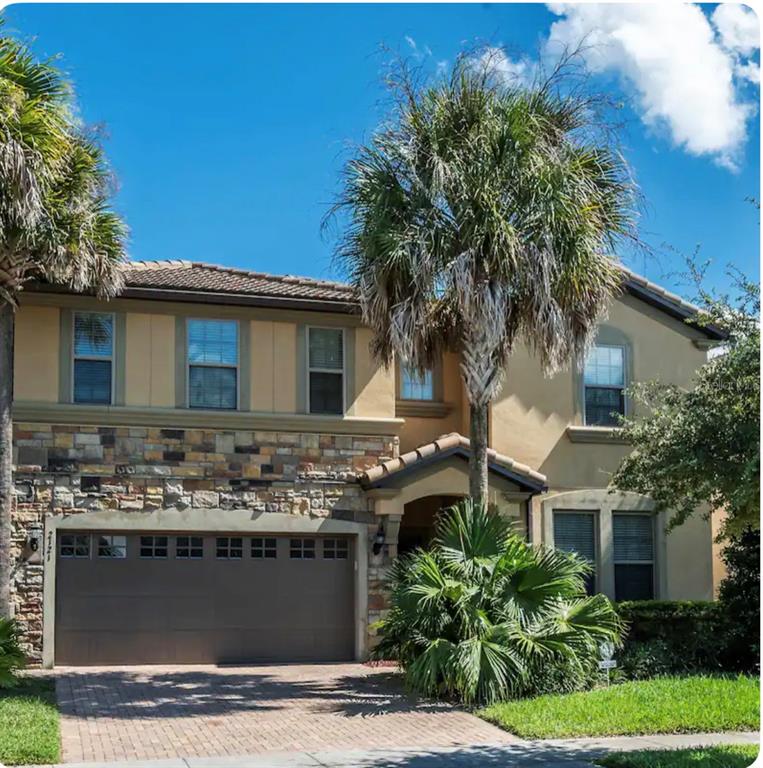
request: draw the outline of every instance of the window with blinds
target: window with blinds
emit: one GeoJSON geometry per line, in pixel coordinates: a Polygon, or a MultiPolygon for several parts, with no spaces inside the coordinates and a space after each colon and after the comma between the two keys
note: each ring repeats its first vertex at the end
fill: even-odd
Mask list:
{"type": "Polygon", "coordinates": [[[239,354],[238,321],[195,319],[190,319],[187,325],[187,347],[189,406],[193,408],[224,409],[236,409],[238,404],[238,370],[239,354]]]}
{"type": "MultiPolygon", "coordinates": [[[[554,545],[556,549],[568,552],[573,552],[587,560],[595,567],[596,561],[595,530],[595,517],[593,512],[575,512],[555,511],[553,516],[554,538],[554,545]]],[[[595,594],[595,572],[588,575],[586,582],[586,592],[590,595],[595,594]]]]}
{"type": "Polygon", "coordinates": [[[598,345],[591,349],[586,360],[584,372],[585,404],[585,424],[595,426],[617,426],[621,415],[625,415],[625,356],[623,347],[598,345]]]}
{"type": "Polygon", "coordinates": [[[434,400],[433,381],[433,375],[430,369],[421,374],[414,369],[407,366],[402,366],[401,371],[401,379],[400,384],[401,388],[400,397],[407,400],[421,400],[430,401],[434,400]]]}
{"type": "Polygon", "coordinates": [[[344,333],[342,329],[324,328],[308,328],[308,409],[310,413],[321,414],[344,414],[344,333]]]}
{"type": "Polygon", "coordinates": [[[106,313],[90,313],[76,312],[74,316],[73,329],[73,399],[74,403],[111,404],[112,396],[114,329],[114,315],[106,313]]]}
{"type": "Polygon", "coordinates": [[[654,599],[654,519],[651,514],[615,513],[612,518],[613,534],[613,549],[615,573],[615,597],[616,601],[627,600],[639,600],[654,599]]]}

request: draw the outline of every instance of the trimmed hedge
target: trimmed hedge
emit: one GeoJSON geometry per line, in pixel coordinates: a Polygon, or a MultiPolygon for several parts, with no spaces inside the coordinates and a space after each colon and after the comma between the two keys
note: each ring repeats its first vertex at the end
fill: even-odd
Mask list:
{"type": "Polygon", "coordinates": [[[619,669],[622,675],[629,679],[644,679],[658,675],[723,671],[725,667],[722,651],[725,645],[725,618],[722,606],[718,602],[695,601],[635,601],[616,603],[616,610],[629,627],[624,646],[619,655],[619,669]]]}

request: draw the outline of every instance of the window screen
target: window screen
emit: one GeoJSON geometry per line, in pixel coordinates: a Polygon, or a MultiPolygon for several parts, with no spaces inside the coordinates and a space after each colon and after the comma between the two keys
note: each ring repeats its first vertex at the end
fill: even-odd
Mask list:
{"type": "Polygon", "coordinates": [[[616,426],[619,422],[618,416],[625,414],[625,399],[624,394],[625,382],[624,347],[597,345],[591,349],[586,360],[584,375],[585,399],[585,424],[596,426],[616,426]]]}
{"type": "Polygon", "coordinates": [[[431,370],[427,370],[424,374],[420,374],[414,369],[404,365],[401,370],[401,398],[413,400],[428,400],[430,401],[434,399],[433,384],[433,375],[431,370]]]}
{"type": "Polygon", "coordinates": [[[187,344],[188,364],[189,406],[197,408],[222,409],[236,409],[238,400],[238,322],[234,321],[192,319],[188,321],[188,339],[187,344]]]}
{"type": "MultiPolygon", "coordinates": [[[[594,565],[596,561],[595,543],[594,514],[585,512],[555,512],[553,517],[554,531],[554,546],[558,549],[569,552],[574,552],[594,565]]],[[[586,580],[586,590],[588,594],[593,594],[595,590],[595,574],[590,574],[586,580]]]]}
{"type": "Polygon", "coordinates": [[[73,399],[75,403],[110,404],[112,399],[113,335],[113,315],[104,313],[78,313],[74,314],[73,369],[73,399]]]}
{"type": "Polygon", "coordinates": [[[308,337],[309,412],[313,413],[326,414],[342,414],[344,410],[344,399],[343,395],[344,379],[344,334],[342,329],[309,328],[308,337]]]}
{"type": "Polygon", "coordinates": [[[615,597],[616,601],[650,599],[654,598],[654,568],[653,539],[654,523],[653,516],[644,514],[616,514],[612,517],[614,546],[615,582],[615,597]]]}

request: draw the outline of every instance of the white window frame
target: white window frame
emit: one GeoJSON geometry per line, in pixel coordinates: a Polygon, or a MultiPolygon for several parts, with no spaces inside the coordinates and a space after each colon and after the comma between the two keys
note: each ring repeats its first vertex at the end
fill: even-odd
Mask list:
{"type": "Polygon", "coordinates": [[[554,536],[553,545],[556,549],[554,521],[557,515],[568,515],[572,514],[581,515],[589,515],[593,520],[593,535],[594,557],[593,565],[594,569],[594,594],[601,592],[601,557],[600,534],[600,527],[599,514],[598,510],[588,509],[577,509],[553,508],[551,512],[552,517],[551,524],[551,528],[552,536],[554,536]]]}
{"type": "Polygon", "coordinates": [[[601,425],[589,425],[588,420],[586,394],[586,389],[589,387],[599,389],[610,389],[622,392],[623,402],[623,415],[628,416],[628,399],[626,395],[626,390],[629,385],[629,379],[628,372],[629,368],[628,361],[628,349],[626,345],[618,344],[594,343],[591,349],[596,348],[614,348],[622,350],[623,372],[623,382],[622,386],[608,385],[587,385],[585,379],[585,368],[586,362],[584,359],[582,377],[582,406],[583,424],[587,426],[603,426],[601,425]]]}
{"type": "Polygon", "coordinates": [[[115,401],[116,384],[115,379],[115,352],[117,328],[116,313],[86,310],[76,310],[72,313],[71,334],[71,371],[70,382],[71,402],[76,405],[113,406],[115,401]],[[110,400],[109,404],[86,402],[77,402],[75,398],[75,369],[77,360],[108,361],[111,367],[111,383],[110,400]],[[96,355],[76,355],[76,336],[77,316],[98,315],[111,317],[112,330],[111,353],[108,357],[96,355]]]}
{"type": "Polygon", "coordinates": [[[411,367],[401,362],[400,367],[399,394],[398,398],[406,402],[423,402],[428,403],[437,401],[435,389],[435,372],[433,368],[426,369],[430,375],[431,387],[431,397],[427,398],[412,398],[404,396],[404,387],[406,370],[411,367]]]}
{"type": "Polygon", "coordinates": [[[347,395],[346,391],[347,383],[347,336],[346,329],[342,327],[330,326],[308,325],[306,328],[305,349],[306,359],[306,395],[307,413],[320,416],[339,416],[343,417],[346,413],[347,407],[347,395]],[[321,373],[327,373],[341,376],[342,410],[341,414],[312,414],[310,399],[310,375],[312,372],[321,373]],[[312,329],[319,330],[324,330],[339,331],[342,335],[342,369],[312,368],[310,365],[310,334],[312,329]]]}
{"type": "Polygon", "coordinates": [[[210,410],[228,412],[240,410],[241,398],[241,323],[237,318],[231,318],[187,317],[185,321],[185,374],[186,408],[198,411],[210,410]],[[211,322],[230,322],[235,323],[237,331],[236,348],[236,366],[226,363],[199,363],[190,361],[189,350],[190,337],[189,326],[192,321],[211,322]],[[223,368],[236,368],[236,405],[233,409],[217,408],[213,409],[190,405],[190,370],[191,366],[196,367],[223,368]]]}
{"type": "Polygon", "coordinates": [[[652,596],[650,599],[657,599],[658,592],[657,561],[656,551],[657,545],[656,516],[654,513],[624,510],[618,510],[612,510],[612,550],[613,584],[613,600],[616,600],[617,589],[616,578],[616,565],[650,565],[652,568],[652,596]],[[652,556],[651,560],[617,560],[615,556],[615,533],[614,518],[617,516],[627,516],[625,515],[646,517],[650,518],[652,538],[652,556]]]}

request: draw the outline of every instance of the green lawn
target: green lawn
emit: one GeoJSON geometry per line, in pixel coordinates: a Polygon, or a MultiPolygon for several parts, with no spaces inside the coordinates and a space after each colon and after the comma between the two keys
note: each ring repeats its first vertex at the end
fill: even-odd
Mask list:
{"type": "Polygon", "coordinates": [[[662,733],[686,733],[759,729],[759,679],[750,677],[691,676],[678,678],[670,677],[621,684],[586,692],[561,695],[549,695],[493,705],[478,712],[481,717],[523,738],[557,738],[662,733]]]}
{"type": "Polygon", "coordinates": [[[729,745],[724,746],[658,751],[641,751],[612,754],[597,760],[597,764],[606,768],[746,768],[754,762],[759,752],[758,745],[729,745]]]}
{"type": "Polygon", "coordinates": [[[38,678],[26,678],[16,688],[0,691],[0,763],[11,765],[54,763],[60,760],[59,729],[59,719],[55,697],[54,681],[38,678]]]}

